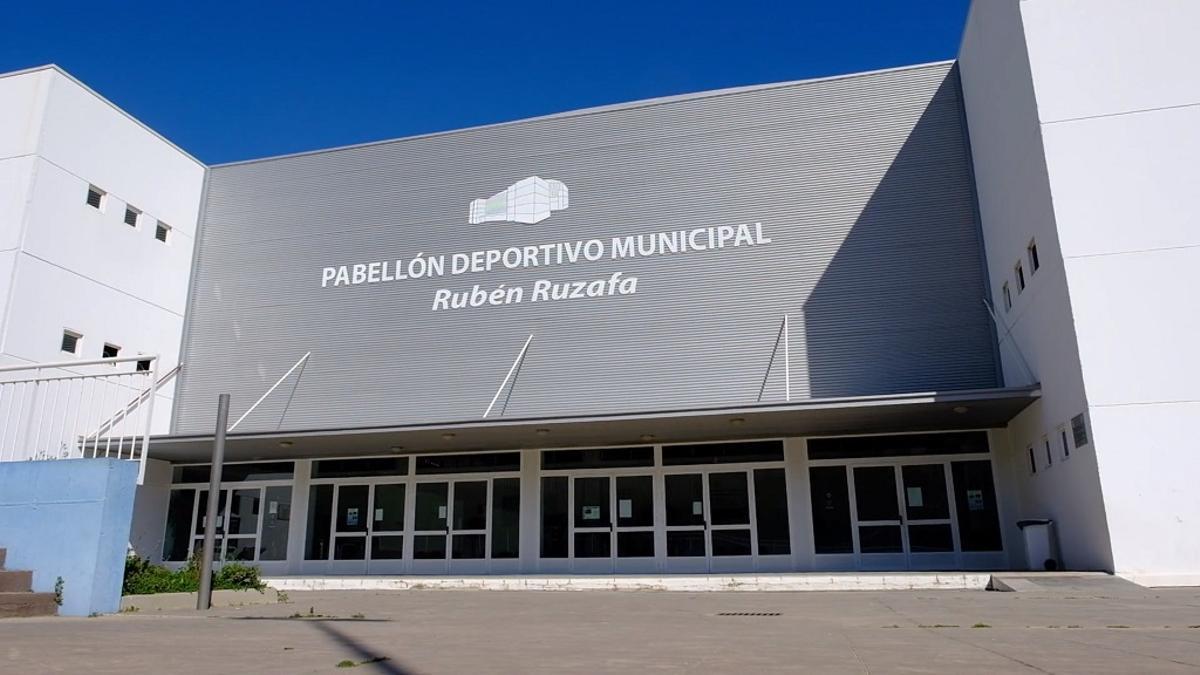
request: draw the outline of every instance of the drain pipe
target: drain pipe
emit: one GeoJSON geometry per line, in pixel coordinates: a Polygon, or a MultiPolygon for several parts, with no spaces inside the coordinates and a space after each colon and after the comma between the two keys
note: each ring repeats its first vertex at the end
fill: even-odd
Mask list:
{"type": "Polygon", "coordinates": [[[212,455],[202,557],[197,602],[197,610],[207,610],[211,608],[212,585],[212,572],[215,544],[215,539],[220,498],[220,484],[223,464],[230,395],[222,392],[218,398],[218,405],[216,425],[212,455]]]}

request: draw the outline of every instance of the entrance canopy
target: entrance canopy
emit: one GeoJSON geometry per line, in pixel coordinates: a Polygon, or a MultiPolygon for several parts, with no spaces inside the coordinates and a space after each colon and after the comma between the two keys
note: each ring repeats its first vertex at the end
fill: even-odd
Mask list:
{"type": "MultiPolygon", "coordinates": [[[[395,453],[601,446],[688,442],[709,440],[879,433],[1001,427],[1041,395],[1039,386],[805,400],[788,404],[666,411],[645,414],[519,419],[485,419],[426,425],[234,434],[227,436],[226,461],[237,461],[373,455],[395,453]]],[[[213,435],[157,436],[150,440],[150,458],[175,462],[205,462],[211,457],[213,435]]]]}

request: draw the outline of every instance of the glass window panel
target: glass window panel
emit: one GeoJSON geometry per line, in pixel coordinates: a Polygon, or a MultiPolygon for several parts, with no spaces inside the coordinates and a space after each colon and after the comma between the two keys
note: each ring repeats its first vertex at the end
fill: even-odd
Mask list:
{"type": "Polygon", "coordinates": [[[310,487],[308,510],[305,555],[305,560],[328,560],[330,553],[330,531],[332,519],[332,504],[334,485],[316,485],[310,487]]]}
{"type": "Polygon", "coordinates": [[[963,551],[1002,551],[1002,541],[992,474],[991,462],[987,460],[953,462],[951,466],[961,547],[963,551]]]}
{"type": "Polygon", "coordinates": [[[491,554],[493,558],[519,558],[520,487],[520,479],[516,478],[493,479],[492,490],[491,554]]]}
{"type": "Polygon", "coordinates": [[[781,555],[790,554],[790,533],[787,498],[786,479],[784,469],[762,469],[754,471],[755,491],[755,510],[759,555],[781,555]]]}
{"type": "Polygon", "coordinates": [[[811,439],[807,442],[809,460],[928,455],[975,453],[988,453],[987,432],[956,432],[950,433],[913,434],[811,439]]]}
{"type": "Polygon", "coordinates": [[[653,557],[655,553],[654,533],[650,531],[626,531],[617,533],[617,555],[622,558],[635,557],[653,557]]]}
{"type": "Polygon", "coordinates": [[[853,469],[858,521],[900,520],[900,513],[897,499],[894,467],[886,466],[884,467],[857,467],[853,469]]]}
{"type": "Polygon", "coordinates": [[[420,483],[416,484],[415,501],[415,530],[445,530],[448,526],[448,483],[441,482],[439,483],[420,483]]]}
{"type": "MultiPolygon", "coordinates": [[[[214,559],[218,560],[222,560],[224,542],[223,537],[218,536],[215,540],[214,549],[214,559]]],[[[194,557],[201,555],[203,548],[203,537],[194,538],[193,542],[191,556],[194,557]]]]}
{"type": "Polygon", "coordinates": [[[547,470],[634,467],[654,466],[653,447],[602,448],[546,451],[542,453],[542,469],[547,470]]]}
{"type": "Polygon", "coordinates": [[[414,537],[413,543],[414,547],[413,555],[414,559],[446,559],[446,535],[419,535],[414,537]]]}
{"type": "Polygon", "coordinates": [[[664,476],[666,516],[666,525],[671,526],[700,525],[706,524],[703,503],[702,474],[680,474],[664,476]]]}
{"type": "Polygon", "coordinates": [[[337,508],[337,516],[335,526],[337,532],[365,532],[367,528],[369,485],[342,485],[338,487],[337,508]]]}
{"type": "MultiPolygon", "coordinates": [[[[198,508],[196,520],[196,529],[195,534],[202,535],[204,531],[207,515],[208,490],[200,490],[198,496],[198,508]]],[[[220,534],[224,533],[225,519],[225,507],[229,490],[220,490],[219,495],[217,513],[216,533],[220,534]]]]}
{"type": "Polygon", "coordinates": [[[574,500],[575,504],[574,519],[574,528],[609,527],[611,523],[610,504],[610,479],[606,477],[587,477],[574,480],[574,500]]]}
{"type": "Polygon", "coordinates": [[[652,526],[654,522],[653,481],[651,476],[623,476],[616,478],[617,504],[617,526],[622,527],[633,527],[652,526]]]}
{"type": "Polygon", "coordinates": [[[880,553],[903,552],[900,526],[884,525],[882,526],[859,526],[860,553],[880,553]]]}
{"type": "Polygon", "coordinates": [[[358,535],[353,535],[349,536],[336,536],[334,542],[334,560],[361,560],[365,559],[366,549],[366,537],[358,535]]]}
{"type": "Polygon", "coordinates": [[[314,462],[312,472],[312,478],[366,477],[375,476],[403,476],[408,474],[408,457],[384,457],[378,458],[323,460],[314,462]]]}
{"type": "Polygon", "coordinates": [[[930,464],[928,465],[907,465],[900,468],[904,487],[904,497],[906,514],[909,520],[949,519],[949,509],[944,464],[930,464]]]}
{"type": "Polygon", "coordinates": [[[486,557],[486,535],[482,534],[455,534],[452,538],[452,557],[456,559],[481,559],[486,557]]]}
{"type": "Polygon", "coordinates": [[[670,531],[666,532],[667,555],[671,557],[702,557],[706,555],[705,544],[705,533],[701,530],[692,530],[688,531],[670,531]]]}
{"type": "Polygon", "coordinates": [[[748,462],[783,461],[783,444],[779,441],[752,441],[750,442],[733,442],[663,446],[663,462],[665,466],[748,462]]]}
{"type": "MultiPolygon", "coordinates": [[[[261,462],[231,463],[223,465],[222,482],[240,482],[258,480],[280,480],[293,478],[294,472],[294,462],[261,462]]],[[[211,473],[209,464],[198,465],[178,466],[173,467],[172,483],[209,483],[211,473]]]]}
{"type": "Polygon", "coordinates": [[[603,558],[611,556],[611,538],[609,532],[576,532],[574,537],[575,547],[574,558],[603,558]]]}
{"type": "Polygon", "coordinates": [[[372,527],[373,531],[399,531],[404,530],[405,484],[377,484],[375,488],[372,519],[373,523],[372,527]]]}
{"type": "Polygon", "coordinates": [[[709,495],[712,525],[723,525],[750,524],[750,512],[747,475],[744,471],[734,473],[709,473],[709,495]]]}
{"type": "Polygon", "coordinates": [[[751,533],[750,529],[742,530],[729,530],[722,529],[711,531],[713,556],[751,556],[751,533]]]}
{"type": "Polygon", "coordinates": [[[257,534],[261,492],[257,487],[253,489],[240,489],[232,490],[232,500],[229,513],[229,522],[225,531],[231,534],[257,534]]]}
{"type": "Polygon", "coordinates": [[[371,560],[395,560],[403,558],[403,536],[397,535],[372,536],[371,553],[371,560]]]}
{"type": "Polygon", "coordinates": [[[908,525],[909,547],[911,553],[932,552],[950,552],[954,550],[951,526],[947,524],[937,524],[933,525],[908,525]]]}
{"type": "Polygon", "coordinates": [[[809,468],[812,515],[815,553],[824,554],[853,553],[853,540],[846,467],[840,466],[809,468]]]}
{"type": "Polygon", "coordinates": [[[224,560],[249,561],[254,560],[257,539],[253,537],[245,537],[231,538],[227,539],[227,543],[224,560]]]}
{"type": "Polygon", "coordinates": [[[170,491],[167,519],[164,536],[163,559],[167,561],[182,561],[187,559],[189,551],[189,544],[192,538],[191,529],[196,490],[190,489],[180,489],[170,491]]]}
{"type": "Polygon", "coordinates": [[[487,481],[471,481],[467,482],[455,482],[454,487],[453,530],[481,530],[487,528],[487,481]]]}
{"type": "Polygon", "coordinates": [[[415,469],[418,475],[433,474],[502,471],[518,471],[520,467],[520,452],[505,452],[503,453],[481,453],[450,455],[432,455],[417,457],[415,469]]]}
{"type": "Polygon", "coordinates": [[[544,558],[565,558],[568,554],[568,519],[569,515],[568,494],[568,477],[542,477],[541,482],[541,528],[540,555],[544,558]]]}
{"type": "Polygon", "coordinates": [[[287,550],[292,494],[292,486],[270,486],[265,489],[266,508],[263,518],[263,530],[261,534],[261,546],[259,559],[264,561],[283,560],[287,559],[287,550]]]}

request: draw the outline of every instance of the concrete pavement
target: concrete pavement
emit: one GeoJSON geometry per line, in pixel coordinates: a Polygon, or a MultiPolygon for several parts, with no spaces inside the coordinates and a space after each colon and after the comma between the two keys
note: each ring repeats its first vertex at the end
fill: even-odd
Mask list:
{"type": "Polygon", "coordinates": [[[345,591],[290,592],[286,603],[210,611],[142,611],[87,619],[50,618],[0,621],[0,673],[209,673],[218,672],[277,673],[367,672],[390,673],[690,672],[949,673],[1200,673],[1200,589],[1146,589],[1120,584],[1042,584],[1018,593],[955,591],[712,593],[636,592],[345,591]]]}

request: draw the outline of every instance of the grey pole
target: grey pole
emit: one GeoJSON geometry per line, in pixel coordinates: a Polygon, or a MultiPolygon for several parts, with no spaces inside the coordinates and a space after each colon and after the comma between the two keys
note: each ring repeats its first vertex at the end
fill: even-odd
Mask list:
{"type": "Polygon", "coordinates": [[[212,582],[212,573],[220,491],[220,481],[222,473],[230,394],[219,394],[216,426],[210,471],[210,478],[207,504],[202,558],[200,568],[199,591],[197,601],[197,610],[208,610],[211,606],[212,582]]]}

